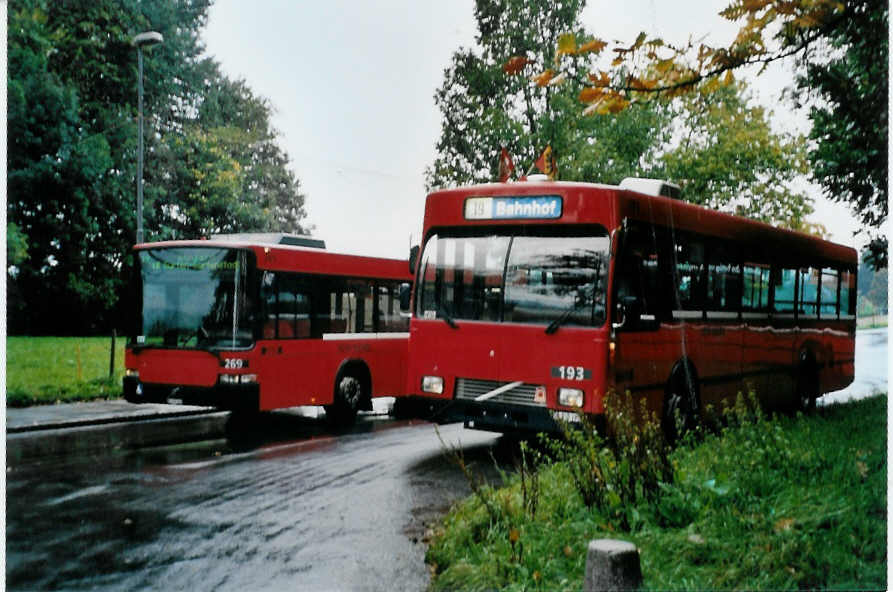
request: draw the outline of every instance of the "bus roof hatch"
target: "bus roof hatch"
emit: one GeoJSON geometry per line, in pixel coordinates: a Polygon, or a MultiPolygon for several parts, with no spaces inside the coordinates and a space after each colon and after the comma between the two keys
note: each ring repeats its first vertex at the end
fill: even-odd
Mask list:
{"type": "Polygon", "coordinates": [[[324,240],[308,236],[273,232],[275,233],[247,233],[215,234],[210,237],[215,240],[248,242],[264,244],[298,246],[325,249],[325,244],[324,240]]]}
{"type": "Polygon", "coordinates": [[[630,190],[650,195],[655,195],[664,196],[676,199],[680,199],[681,195],[681,189],[679,185],[664,180],[658,179],[627,177],[622,180],[619,186],[621,189],[630,190]]]}

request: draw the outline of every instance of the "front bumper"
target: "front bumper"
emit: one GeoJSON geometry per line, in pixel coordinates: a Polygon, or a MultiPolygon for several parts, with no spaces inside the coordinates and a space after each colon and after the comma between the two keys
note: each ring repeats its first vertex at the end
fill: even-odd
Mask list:
{"type": "Polygon", "coordinates": [[[124,399],[132,403],[179,403],[191,405],[213,407],[226,410],[245,412],[255,412],[259,410],[259,384],[242,384],[228,385],[218,384],[212,387],[200,387],[178,386],[140,382],[137,377],[124,377],[123,382],[124,399]]]}

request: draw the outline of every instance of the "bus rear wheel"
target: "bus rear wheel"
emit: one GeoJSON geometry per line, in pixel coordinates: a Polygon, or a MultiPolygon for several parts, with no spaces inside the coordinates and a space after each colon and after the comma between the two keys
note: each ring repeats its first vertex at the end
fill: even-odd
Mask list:
{"type": "Polygon", "coordinates": [[[676,442],[681,436],[697,427],[699,416],[699,403],[693,370],[684,371],[678,372],[670,379],[664,400],[662,425],[666,439],[672,443],[676,442]]]}
{"type": "Polygon", "coordinates": [[[349,426],[354,423],[361,402],[364,398],[363,385],[360,379],[351,374],[340,375],[336,381],[333,404],[325,407],[327,421],[332,425],[339,426],[349,426]]]}

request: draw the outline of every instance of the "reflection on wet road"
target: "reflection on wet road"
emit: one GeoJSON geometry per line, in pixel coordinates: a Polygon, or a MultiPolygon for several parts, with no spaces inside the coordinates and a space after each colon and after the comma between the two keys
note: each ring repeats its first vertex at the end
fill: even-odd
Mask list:
{"type": "MultiPolygon", "coordinates": [[[[275,417],[264,420],[245,441],[221,441],[146,451],[142,453],[13,468],[8,474],[7,581],[8,589],[187,589],[191,590],[368,589],[425,589],[428,578],[424,560],[424,521],[432,519],[469,491],[460,471],[444,459],[433,425],[372,418],[363,419],[357,429],[342,435],[325,434],[318,422],[292,417],[275,417]],[[291,439],[269,440],[283,430],[291,430],[291,439]]],[[[484,469],[492,464],[489,451],[500,439],[492,434],[463,430],[457,425],[440,428],[444,440],[464,446],[467,458],[484,469]]]]}
{"type": "Polygon", "coordinates": [[[888,385],[888,329],[857,330],[855,348],[856,364],[854,382],[847,388],[837,392],[828,394],[819,399],[818,404],[823,405],[831,404],[865,397],[878,392],[886,393],[888,385]]]}

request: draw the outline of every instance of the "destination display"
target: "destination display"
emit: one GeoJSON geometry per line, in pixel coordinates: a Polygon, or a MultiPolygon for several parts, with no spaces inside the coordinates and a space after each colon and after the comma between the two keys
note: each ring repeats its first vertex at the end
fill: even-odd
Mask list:
{"type": "Polygon", "coordinates": [[[562,216],[562,200],[560,196],[552,195],[550,196],[529,196],[475,197],[465,200],[465,218],[469,220],[514,219],[556,219],[562,216]]]}

